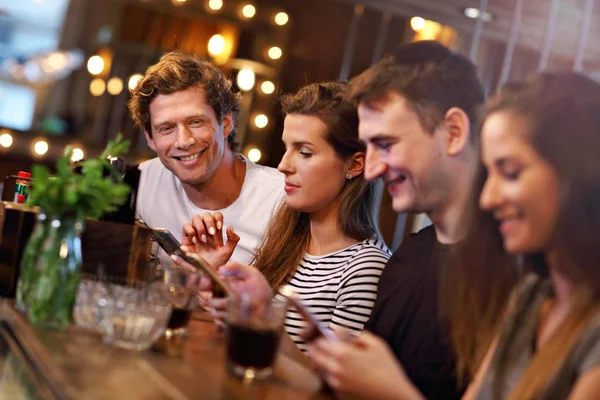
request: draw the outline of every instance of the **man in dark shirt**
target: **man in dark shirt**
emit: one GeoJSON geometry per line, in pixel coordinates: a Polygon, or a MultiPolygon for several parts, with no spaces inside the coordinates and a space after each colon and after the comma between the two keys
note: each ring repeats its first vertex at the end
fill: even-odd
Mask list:
{"type": "MultiPolygon", "coordinates": [[[[439,289],[442,269],[448,248],[460,241],[465,234],[464,215],[471,197],[470,186],[477,169],[477,154],[470,131],[476,126],[476,111],[484,99],[484,93],[477,76],[475,66],[466,58],[451,51],[437,42],[417,42],[400,45],[393,53],[352,80],[350,86],[350,96],[358,105],[360,139],[367,144],[365,175],[367,179],[383,178],[391,195],[394,210],[398,212],[426,213],[434,225],[407,238],[389,260],[380,279],[377,300],[366,328],[386,341],[408,377],[427,399],[459,399],[464,389],[457,382],[454,356],[446,323],[439,315],[439,289]]],[[[370,388],[364,377],[369,366],[334,360],[321,351],[325,346],[313,346],[316,363],[323,369],[330,384],[342,391],[374,395],[378,388],[370,388]]],[[[360,348],[342,344],[346,348],[336,354],[346,354],[348,359],[360,359],[360,348]]]]}
{"type": "Polygon", "coordinates": [[[476,126],[476,111],[484,99],[484,93],[476,74],[475,66],[467,59],[436,42],[417,42],[399,46],[393,54],[351,81],[351,96],[358,104],[360,123],[359,135],[367,144],[367,161],[365,176],[369,179],[384,178],[393,201],[394,210],[398,212],[421,212],[427,214],[433,225],[406,239],[388,262],[381,277],[375,307],[365,328],[386,340],[410,379],[427,399],[447,399],[460,398],[463,389],[457,384],[453,354],[446,325],[439,315],[438,299],[440,272],[448,248],[463,238],[465,226],[463,216],[470,198],[470,184],[476,172],[476,151],[470,131],[476,126]]]}

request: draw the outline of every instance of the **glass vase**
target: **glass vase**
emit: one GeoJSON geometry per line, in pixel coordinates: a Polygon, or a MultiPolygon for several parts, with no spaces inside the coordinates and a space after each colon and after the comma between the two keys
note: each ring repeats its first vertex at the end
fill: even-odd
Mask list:
{"type": "Polygon", "coordinates": [[[37,274],[35,266],[40,250],[48,230],[48,219],[46,213],[38,212],[36,219],[36,224],[34,229],[29,238],[22,255],[19,270],[19,278],[16,291],[16,301],[15,308],[26,315],[27,312],[27,302],[34,283],[36,279],[37,274]]]}
{"type": "Polygon", "coordinates": [[[49,221],[45,237],[35,264],[35,270],[36,276],[30,288],[27,303],[27,313],[29,321],[34,325],[63,330],[67,328],[71,321],[73,308],[82,264],[81,237],[84,227],[83,221],[73,217],[52,217],[49,221]]]}

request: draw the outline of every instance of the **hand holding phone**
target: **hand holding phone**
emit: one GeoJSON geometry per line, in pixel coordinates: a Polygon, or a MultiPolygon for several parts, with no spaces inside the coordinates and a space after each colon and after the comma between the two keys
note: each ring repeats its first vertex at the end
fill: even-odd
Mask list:
{"type": "Polygon", "coordinates": [[[279,288],[279,294],[287,298],[309,325],[301,335],[306,342],[310,342],[321,336],[325,337],[327,339],[338,343],[340,340],[333,331],[324,326],[308,309],[298,296],[296,292],[288,285],[284,285],[279,288]]]}
{"type": "Polygon", "coordinates": [[[231,292],[228,286],[215,269],[199,256],[193,253],[182,252],[180,244],[177,239],[173,236],[171,232],[166,229],[161,228],[153,229],[153,236],[158,243],[169,256],[175,255],[181,258],[185,261],[193,266],[196,270],[204,273],[211,279],[215,286],[212,296],[216,298],[229,296],[231,292]]]}

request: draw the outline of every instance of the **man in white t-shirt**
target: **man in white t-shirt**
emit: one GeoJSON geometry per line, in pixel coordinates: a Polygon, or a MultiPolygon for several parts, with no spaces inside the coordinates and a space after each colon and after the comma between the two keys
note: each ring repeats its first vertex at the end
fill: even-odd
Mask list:
{"type": "MultiPolygon", "coordinates": [[[[231,259],[247,263],[253,258],[255,248],[283,195],[284,178],[277,170],[254,164],[240,155],[235,129],[240,110],[241,94],[233,92],[231,83],[219,69],[210,63],[179,52],[172,52],[164,55],[157,64],[150,66],[132,93],[129,107],[133,120],[144,130],[148,146],[159,156],[140,165],[142,173],[138,192],[137,211],[139,217],[151,228],[167,228],[181,242],[183,224],[208,211],[222,213],[225,224],[232,225],[240,239],[231,259]]],[[[212,234],[222,235],[220,231],[212,234]]]]}

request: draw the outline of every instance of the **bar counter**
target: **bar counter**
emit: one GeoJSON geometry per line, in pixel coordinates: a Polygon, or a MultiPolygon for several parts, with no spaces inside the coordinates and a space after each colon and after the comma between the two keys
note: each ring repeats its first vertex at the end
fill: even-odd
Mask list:
{"type": "MultiPolygon", "coordinates": [[[[31,371],[35,385],[36,398],[63,399],[107,399],[148,400],[171,399],[177,400],[196,399],[224,399],[228,400],[247,399],[333,399],[333,395],[320,390],[320,385],[316,376],[283,356],[278,357],[273,377],[267,381],[246,383],[229,375],[225,368],[225,337],[216,328],[206,313],[199,311],[195,313],[188,329],[188,336],[186,340],[170,344],[164,352],[151,351],[137,352],[123,350],[103,344],[99,335],[72,325],[65,333],[31,327],[22,316],[13,309],[12,301],[2,300],[0,304],[0,328],[3,339],[1,345],[3,349],[3,382],[8,351],[31,371]]],[[[0,383],[0,398],[3,390],[0,383]]]]}

